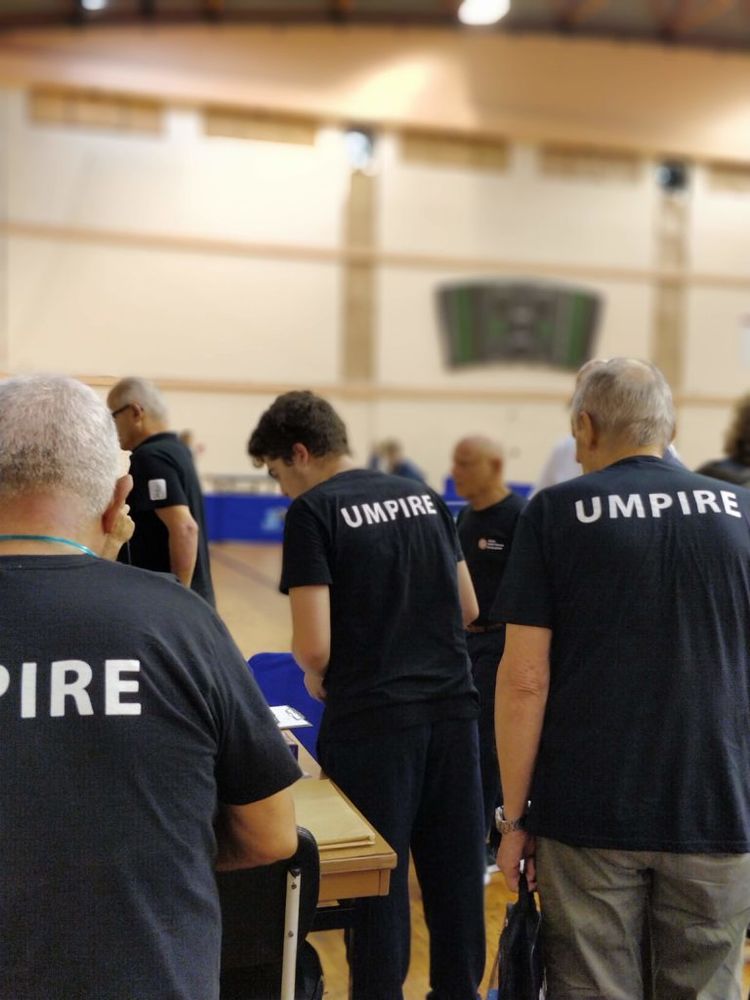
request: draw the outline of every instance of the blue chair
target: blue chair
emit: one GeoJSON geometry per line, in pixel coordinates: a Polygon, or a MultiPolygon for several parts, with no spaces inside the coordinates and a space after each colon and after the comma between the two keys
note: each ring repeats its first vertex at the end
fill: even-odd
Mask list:
{"type": "Polygon", "coordinates": [[[266,652],[256,654],[248,660],[248,665],[260,689],[269,705],[289,705],[303,714],[312,726],[295,729],[294,735],[310,754],[317,759],[316,747],[323,710],[323,705],[308,694],[304,686],[303,673],[289,652],[266,652]]]}

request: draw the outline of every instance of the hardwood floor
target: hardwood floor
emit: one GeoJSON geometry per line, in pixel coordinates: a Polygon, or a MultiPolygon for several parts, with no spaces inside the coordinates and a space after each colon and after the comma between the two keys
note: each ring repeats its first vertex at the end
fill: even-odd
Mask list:
{"type": "MultiPolygon", "coordinates": [[[[274,545],[253,545],[234,543],[221,543],[211,545],[212,570],[219,611],[246,659],[257,652],[288,650],[291,631],[288,600],[277,591],[281,562],[280,546],[274,545]]],[[[410,880],[412,904],[412,947],[410,971],[404,989],[405,1000],[423,1000],[428,990],[429,955],[428,938],[422,915],[419,888],[414,877],[410,880]]],[[[347,1000],[348,973],[341,931],[330,931],[312,935],[311,939],[320,955],[324,970],[327,1000],[347,1000]]],[[[486,889],[485,904],[488,949],[482,996],[494,957],[507,903],[514,898],[505,890],[502,876],[495,873],[486,889]]],[[[743,996],[750,988],[750,965],[746,961],[743,996]]]]}

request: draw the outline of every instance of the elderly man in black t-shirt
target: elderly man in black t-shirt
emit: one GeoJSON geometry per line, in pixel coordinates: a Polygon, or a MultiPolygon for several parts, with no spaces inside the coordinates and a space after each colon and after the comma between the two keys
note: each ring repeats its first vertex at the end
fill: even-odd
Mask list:
{"type": "Polygon", "coordinates": [[[400,1000],[409,962],[408,862],[411,849],[421,890],[430,939],[430,979],[433,1000],[475,1000],[484,965],[482,812],[477,739],[477,694],[472,682],[463,629],[479,611],[451,516],[439,497],[423,483],[352,467],[344,424],[327,402],[305,391],[281,395],[262,417],[249,442],[249,452],[258,465],[263,463],[293,501],[286,516],[281,589],[289,593],[293,623],[293,654],[303,670],[308,691],[325,701],[319,744],[321,766],[334,779],[398,853],[389,896],[358,902],[349,952],[354,1000],[400,1000]]]}
{"type": "Polygon", "coordinates": [[[504,797],[499,862],[511,888],[517,885],[520,860],[526,858],[532,885],[537,879],[543,907],[550,996],[567,998],[728,1000],[740,996],[742,950],[750,909],[750,492],[693,473],[661,457],[673,435],[674,417],[670,388],[653,364],[613,358],[590,371],[575,390],[571,421],[584,476],[538,493],[521,514],[501,594],[500,613],[508,625],[498,684],[497,731],[504,797]],[[650,962],[641,961],[646,946],[651,950],[650,962]]]}
{"type": "Polygon", "coordinates": [[[7,1000],[218,1000],[221,920],[214,868],[250,867],[292,855],[297,839],[290,787],[300,773],[242,657],[218,617],[205,602],[170,578],[99,558],[110,551],[131,477],[116,478],[120,454],[111,414],[92,389],[65,377],[34,376],[0,382],[0,803],[0,996],[7,1000]]]}
{"type": "Polygon", "coordinates": [[[494,815],[500,789],[498,765],[495,747],[494,714],[495,683],[498,665],[504,648],[505,626],[493,618],[493,608],[508,559],[514,530],[525,501],[506,486],[503,476],[503,453],[499,444],[484,436],[476,435],[460,440],[454,448],[452,471],[456,492],[469,502],[458,514],[457,525],[459,537],[478,599],[479,615],[467,628],[467,643],[474,679],[480,698],[479,732],[485,827],[485,836],[489,837],[487,859],[491,870],[495,870],[495,851],[490,834],[495,832],[494,815]]]}
{"type": "Polygon", "coordinates": [[[185,586],[189,586],[211,604],[215,606],[202,494],[191,451],[168,427],[166,406],[162,394],[152,382],[141,378],[130,377],[119,380],[110,390],[108,402],[122,448],[131,452],[130,470],[133,480],[133,488],[128,498],[135,529],[130,545],[122,550],[121,560],[146,569],[173,573],[185,586]]]}

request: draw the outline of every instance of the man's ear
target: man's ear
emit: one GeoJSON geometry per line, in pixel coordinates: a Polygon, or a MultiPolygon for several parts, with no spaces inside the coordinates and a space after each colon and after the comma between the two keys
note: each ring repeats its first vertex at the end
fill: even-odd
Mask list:
{"type": "Polygon", "coordinates": [[[573,426],[573,433],[581,442],[585,447],[589,449],[596,445],[598,438],[598,434],[595,426],[589,414],[585,411],[581,411],[577,417],[577,422],[573,426]]]}
{"type": "Polygon", "coordinates": [[[310,452],[304,444],[298,442],[292,445],[292,464],[296,464],[307,465],[311,457],[310,452]]]}
{"type": "Polygon", "coordinates": [[[114,489],[112,499],[102,516],[102,529],[105,534],[109,534],[113,529],[122,508],[125,503],[127,498],[133,487],[133,480],[131,474],[126,474],[117,480],[114,489]]]}

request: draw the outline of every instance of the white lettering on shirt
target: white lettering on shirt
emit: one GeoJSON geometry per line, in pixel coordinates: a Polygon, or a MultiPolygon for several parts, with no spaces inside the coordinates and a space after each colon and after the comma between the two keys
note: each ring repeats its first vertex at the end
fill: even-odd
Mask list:
{"type": "Polygon", "coordinates": [[[384,522],[388,520],[386,513],[380,503],[375,502],[372,505],[368,504],[363,504],[362,507],[366,520],[368,524],[384,522]]]}
{"type": "Polygon", "coordinates": [[[391,521],[395,519],[397,515],[399,510],[399,506],[398,501],[393,499],[383,501],[383,505],[389,513],[391,521]]]}
{"type": "Polygon", "coordinates": [[[352,516],[347,508],[341,508],[341,513],[348,526],[352,528],[358,528],[363,522],[362,514],[358,506],[355,505],[352,509],[356,517],[352,516]]]}
{"type": "Polygon", "coordinates": [[[412,511],[415,516],[427,513],[420,497],[416,496],[408,496],[408,501],[412,511]]]}
{"type": "Polygon", "coordinates": [[[660,519],[664,510],[675,507],[675,498],[681,515],[689,516],[693,514],[704,515],[711,513],[743,518],[735,492],[727,490],[720,490],[721,504],[713,490],[697,489],[691,491],[678,491],[674,494],[656,492],[643,495],[629,494],[625,497],[615,494],[609,494],[604,498],[596,496],[576,500],[574,506],[577,520],[582,523],[593,523],[602,517],[603,511],[611,519],[649,516],[660,519]]]}
{"type": "Polygon", "coordinates": [[[406,500],[403,498],[398,498],[399,504],[404,513],[407,518],[411,517],[411,516],[406,500]]]}
{"type": "Polygon", "coordinates": [[[625,502],[619,495],[609,495],[609,517],[614,519],[618,517],[620,513],[628,519],[635,512],[638,517],[642,518],[646,516],[642,500],[638,494],[630,494],[625,502]]]}
{"type": "Polygon", "coordinates": [[[656,518],[661,517],[661,511],[670,507],[673,505],[673,498],[667,494],[661,493],[653,493],[649,495],[650,507],[652,516],[656,518]]]}
{"type": "Polygon", "coordinates": [[[430,494],[423,494],[389,499],[370,503],[354,504],[348,507],[341,507],[340,512],[346,524],[351,528],[358,528],[364,524],[378,524],[396,520],[400,517],[407,518],[437,515],[438,511],[430,494]]]}
{"type": "Polygon", "coordinates": [[[139,681],[135,679],[123,679],[120,675],[124,672],[140,672],[140,663],[136,660],[125,660],[114,659],[105,661],[105,715],[141,715],[141,704],[137,702],[120,702],[120,695],[127,693],[139,693],[139,681]]]}
{"type": "MultiPolygon", "coordinates": [[[[94,715],[94,709],[88,689],[93,677],[93,671],[90,665],[83,660],[68,660],[52,661],[49,673],[49,717],[60,718],[76,713],[80,716],[94,715]]],[[[140,661],[133,659],[109,659],[104,661],[104,704],[100,707],[107,716],[141,716],[142,708],[140,701],[123,701],[121,696],[139,694],[140,680],[122,675],[140,673],[140,661]]],[[[26,661],[22,663],[20,671],[20,718],[25,719],[37,719],[39,706],[37,662],[26,661]]],[[[0,698],[9,691],[13,679],[7,667],[0,665],[0,698]]]]}
{"type": "Polygon", "coordinates": [[[592,509],[591,514],[586,514],[584,510],[584,500],[577,500],[575,504],[576,515],[579,521],[583,523],[590,523],[596,521],[601,517],[602,509],[601,497],[592,497],[592,509]]]}
{"type": "Polygon", "coordinates": [[[93,709],[90,698],[86,690],[93,676],[91,668],[85,661],[76,660],[52,661],[51,667],[50,708],[50,717],[60,717],[65,715],[65,699],[70,696],[74,701],[79,715],[93,715],[93,709]],[[67,678],[69,674],[74,675],[70,682],[67,678]]]}
{"type": "Polygon", "coordinates": [[[709,490],[694,490],[693,492],[698,514],[705,513],[708,506],[716,513],[722,512],[716,500],[716,496],[714,492],[709,490]]]}
{"type": "Polygon", "coordinates": [[[683,514],[691,516],[692,512],[689,505],[689,501],[687,495],[684,491],[678,491],[677,495],[680,505],[683,514]]]}
{"type": "Polygon", "coordinates": [[[36,718],[37,668],[36,662],[24,662],[22,666],[21,693],[21,718],[36,718]]]}
{"type": "Polygon", "coordinates": [[[731,516],[741,518],[742,515],[738,508],[738,503],[736,494],[722,489],[721,494],[725,513],[731,516]]]}

